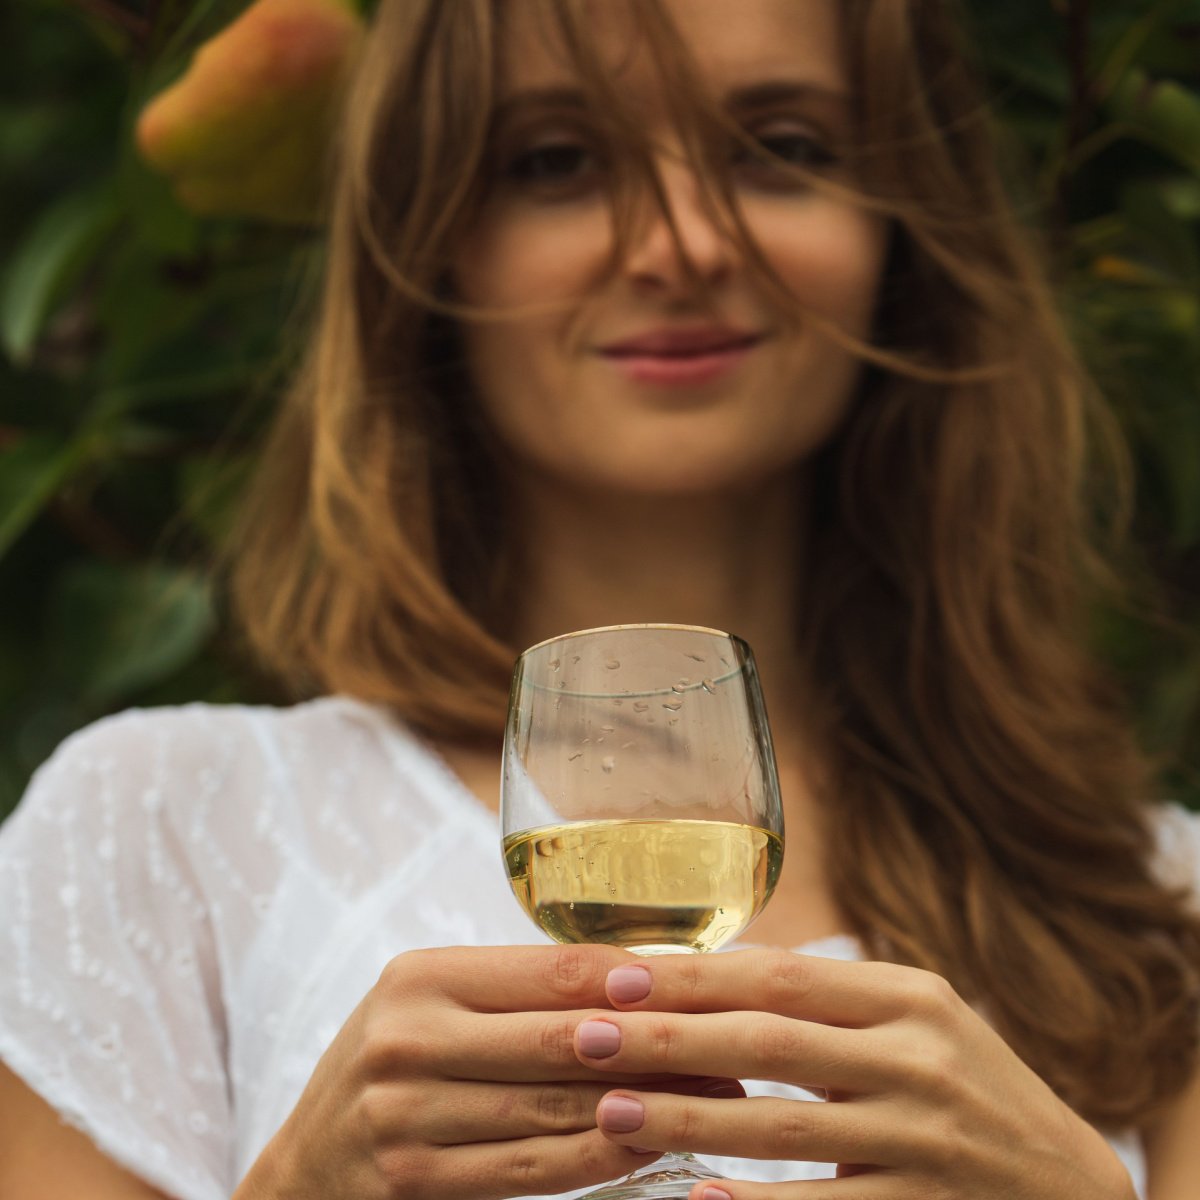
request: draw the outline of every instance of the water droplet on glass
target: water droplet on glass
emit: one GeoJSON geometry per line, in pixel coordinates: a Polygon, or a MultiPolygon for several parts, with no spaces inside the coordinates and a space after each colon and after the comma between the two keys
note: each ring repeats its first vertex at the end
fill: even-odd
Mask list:
{"type": "Polygon", "coordinates": [[[649,710],[649,704],[644,701],[636,701],[633,705],[634,712],[643,713],[649,710]]]}
{"type": "Polygon", "coordinates": [[[703,663],[706,661],[704,657],[697,654],[690,653],[686,656],[690,659],[698,663],[703,663]]]}
{"type": "Polygon", "coordinates": [[[574,655],[571,657],[571,661],[572,665],[577,664],[581,661],[581,657],[578,655],[574,655]]]}
{"type": "Polygon", "coordinates": [[[669,719],[668,724],[670,726],[676,726],[679,722],[679,717],[669,719]]]}
{"type": "Polygon", "coordinates": [[[615,758],[611,755],[603,758],[601,765],[602,769],[605,773],[610,773],[614,770],[615,764],[615,758]]]}
{"type": "Polygon", "coordinates": [[[552,671],[557,672],[560,670],[561,664],[561,660],[556,658],[549,661],[549,665],[552,671]]]}
{"type": "Polygon", "coordinates": [[[568,757],[568,762],[573,762],[577,760],[583,756],[581,751],[569,756],[568,757]]]}
{"type": "Polygon", "coordinates": [[[672,692],[680,695],[684,694],[686,690],[686,686],[682,684],[672,685],[672,692]]]}
{"type": "Polygon", "coordinates": [[[680,700],[671,700],[663,703],[662,707],[670,711],[679,711],[682,707],[684,703],[680,700]]]}
{"type": "Polygon", "coordinates": [[[614,658],[610,658],[605,661],[605,667],[609,670],[616,670],[620,668],[620,661],[614,658]]]}
{"type": "Polygon", "coordinates": [[[710,694],[715,693],[715,682],[711,679],[704,679],[702,682],[702,687],[704,691],[710,694]]]}
{"type": "Polygon", "coordinates": [[[601,726],[601,731],[606,734],[614,732],[614,727],[605,725],[606,726],[601,726]]]}
{"type": "Polygon", "coordinates": [[[631,749],[635,747],[636,743],[632,741],[621,744],[621,749],[626,750],[631,749]]]}

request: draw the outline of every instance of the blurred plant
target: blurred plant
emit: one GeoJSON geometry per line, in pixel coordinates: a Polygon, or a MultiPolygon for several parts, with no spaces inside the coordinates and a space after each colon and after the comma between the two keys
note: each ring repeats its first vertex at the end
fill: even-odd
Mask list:
{"type": "Polygon", "coordinates": [[[1151,611],[1111,611],[1100,615],[1099,642],[1130,691],[1145,746],[1164,764],[1163,790],[1200,809],[1200,0],[1109,0],[1052,0],[1053,18],[1044,4],[969,2],[996,104],[1024,173],[1034,179],[1033,207],[1048,219],[1060,272],[1062,302],[1096,378],[1120,417],[1136,458],[1139,494],[1134,528],[1138,560],[1127,564],[1133,590],[1152,606],[1151,611]]]}
{"type": "MultiPolygon", "coordinates": [[[[68,732],[106,712],[134,704],[280,699],[246,664],[206,580],[205,567],[224,528],[275,389],[288,372],[320,259],[319,231],[306,227],[319,195],[323,117],[359,33],[350,0],[10,0],[0,11],[5,68],[0,90],[0,567],[0,815],[14,803],[32,770],[68,732]],[[288,66],[281,46],[314,45],[274,23],[303,19],[323,31],[311,55],[288,66]],[[171,174],[178,192],[145,164],[138,137],[149,158],[171,174]]],[[[1101,643],[1131,691],[1147,745],[1172,765],[1163,787],[1200,806],[1200,0],[968,0],[995,107],[1009,136],[1032,216],[1050,228],[1067,312],[1133,443],[1139,470],[1136,572],[1162,614],[1153,620],[1124,610],[1102,614],[1101,643]]]]}

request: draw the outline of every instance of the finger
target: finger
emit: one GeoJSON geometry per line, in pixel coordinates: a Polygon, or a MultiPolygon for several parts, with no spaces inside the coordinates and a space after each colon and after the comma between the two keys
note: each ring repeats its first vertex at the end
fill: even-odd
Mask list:
{"type": "Polygon", "coordinates": [[[437,1148],[427,1170],[455,1190],[449,1194],[468,1195],[479,1200],[500,1200],[514,1196],[540,1196],[589,1187],[618,1178],[657,1157],[615,1144],[593,1129],[585,1133],[531,1137],[509,1142],[497,1142],[437,1148]]]}
{"type": "Polygon", "coordinates": [[[757,1183],[728,1180],[706,1181],[695,1186],[688,1194],[688,1200],[895,1200],[917,1194],[892,1172],[880,1171],[859,1176],[815,1181],[798,1181],[775,1183],[757,1183]]]}
{"type": "Polygon", "coordinates": [[[378,987],[398,1002],[437,995],[472,1011],[489,1012],[538,1011],[608,1006],[603,983],[609,971],[634,959],[630,953],[604,945],[563,946],[453,947],[412,951],[393,958],[383,970],[378,987]]]}
{"type": "Polygon", "coordinates": [[[734,1100],[659,1094],[621,1089],[608,1092],[597,1105],[596,1118],[599,1129],[614,1141],[641,1148],[782,1161],[837,1162],[850,1161],[893,1166],[905,1158],[907,1141],[885,1105],[871,1102],[835,1104],[762,1097],[734,1100]]]}
{"type": "Polygon", "coordinates": [[[893,1081],[902,1069],[886,1051],[886,1036],[871,1030],[850,1030],[758,1012],[727,1012],[704,1014],[628,1012],[596,1014],[579,1023],[575,1031],[575,1049],[582,1064],[626,1075],[646,1074],[713,1075],[776,1081],[810,1089],[834,1090],[851,1096],[875,1090],[893,1081]]]}
{"type": "MultiPolygon", "coordinates": [[[[596,1108],[611,1087],[611,1083],[513,1084],[462,1083],[453,1087],[429,1088],[422,1084],[419,1098],[402,1088],[396,1089],[390,1103],[403,1113],[407,1134],[434,1146],[517,1139],[552,1133],[576,1133],[596,1128],[596,1108]]],[[[685,1094],[730,1097],[745,1094],[735,1081],[715,1079],[684,1080],[679,1086],[685,1094]]]]}
{"type": "MultiPolygon", "coordinates": [[[[622,1073],[616,1068],[598,1070],[581,1062],[575,1051],[575,1030],[584,1021],[611,1010],[567,1012],[476,1014],[430,1009],[418,1021],[412,1018],[389,1029],[374,1057],[373,1066],[381,1081],[394,1077],[420,1075],[451,1080],[494,1082],[498,1083],[591,1082],[647,1084],[672,1081],[678,1073],[663,1071],[622,1073]]],[[[715,1073],[707,1069],[697,1073],[707,1079],[715,1073]]]]}
{"type": "MultiPolygon", "coordinates": [[[[506,1083],[577,1082],[630,1083],[639,1087],[658,1085],[689,1087],[688,1079],[711,1080],[716,1073],[706,1068],[696,1073],[661,1070],[624,1072],[610,1065],[600,1069],[581,1062],[575,1048],[576,1030],[585,1020],[614,1015],[608,1010],[586,1010],[581,1012],[552,1013],[455,1014],[450,1018],[434,1011],[423,1021],[410,1021],[404,1029],[395,1029],[389,1039],[386,1063],[395,1074],[424,1074],[445,1079],[506,1083]]],[[[739,1076],[730,1074],[727,1079],[734,1083],[739,1076]]]]}
{"type": "Polygon", "coordinates": [[[618,964],[607,980],[607,1001],[618,1009],[638,1008],[680,1012],[714,1012],[753,1008],[826,1024],[861,1028],[907,1017],[920,1007],[933,1010],[954,996],[947,982],[932,973],[889,963],[844,962],[780,950],[759,949],[708,955],[669,955],[618,964]]]}
{"type": "Polygon", "coordinates": [[[409,1117],[409,1129],[413,1135],[433,1145],[454,1145],[526,1138],[551,1133],[576,1133],[595,1129],[595,1109],[608,1089],[602,1083],[521,1084],[466,1083],[450,1088],[430,1089],[430,1097],[409,1117]]]}

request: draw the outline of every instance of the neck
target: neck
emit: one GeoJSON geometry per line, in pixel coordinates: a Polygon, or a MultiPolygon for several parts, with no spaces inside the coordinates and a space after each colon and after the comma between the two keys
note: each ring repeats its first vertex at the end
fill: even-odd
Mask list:
{"type": "Polygon", "coordinates": [[[792,475],[730,497],[605,497],[523,481],[517,492],[518,528],[524,530],[518,608],[509,639],[520,648],[570,630],[629,623],[662,622],[710,626],[740,635],[754,648],[772,721],[784,729],[796,707],[800,678],[796,638],[805,489],[803,479],[792,475]]]}

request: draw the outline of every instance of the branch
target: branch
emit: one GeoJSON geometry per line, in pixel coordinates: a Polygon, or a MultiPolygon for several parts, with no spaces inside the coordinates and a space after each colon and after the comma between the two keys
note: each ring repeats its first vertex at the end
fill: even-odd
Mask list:
{"type": "Polygon", "coordinates": [[[1076,149],[1084,139],[1092,119],[1094,104],[1094,85],[1089,72],[1091,41],[1091,0],[1066,0],[1066,43],[1065,50],[1071,90],[1070,106],[1065,120],[1061,153],[1053,194],[1055,241],[1060,248],[1069,242],[1071,166],[1076,149]]]}

